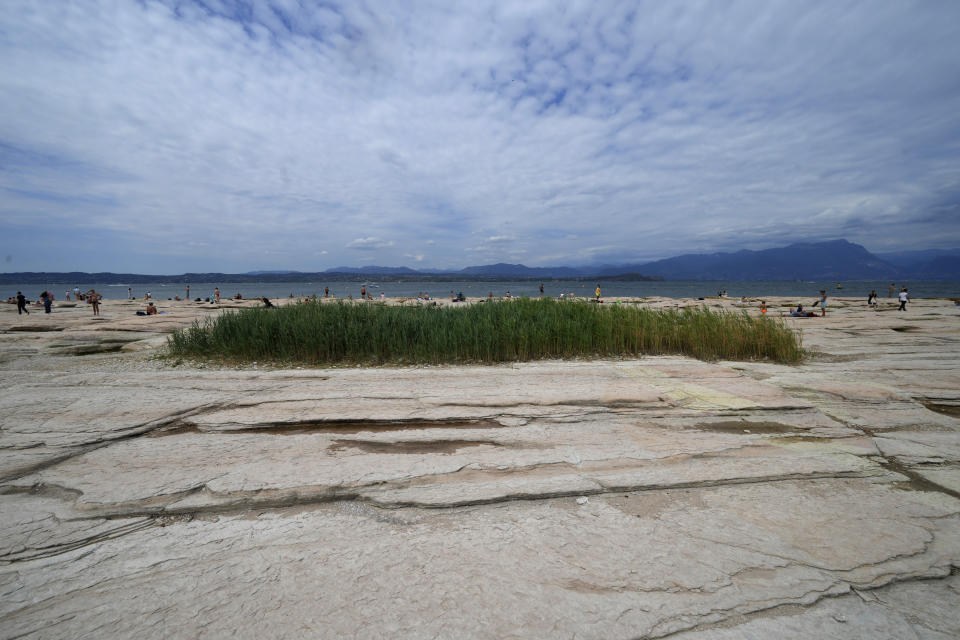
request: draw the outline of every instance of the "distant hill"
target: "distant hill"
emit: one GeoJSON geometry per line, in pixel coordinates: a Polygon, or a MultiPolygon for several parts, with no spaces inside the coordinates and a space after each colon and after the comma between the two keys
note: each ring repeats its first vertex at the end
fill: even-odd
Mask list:
{"type": "Polygon", "coordinates": [[[862,246],[843,240],[815,243],[797,243],[785,247],[756,251],[744,250],[733,253],[690,254],[653,262],[628,266],[630,270],[662,276],[669,280],[848,280],[902,278],[905,274],[903,270],[873,255],[862,246]]]}
{"type": "Polygon", "coordinates": [[[948,249],[914,250],[906,251],[875,253],[877,257],[896,266],[901,267],[908,268],[927,263],[937,258],[945,256],[960,256],[960,248],[948,249]]]}
{"type": "Polygon", "coordinates": [[[911,270],[921,279],[929,279],[960,280],[960,254],[956,255],[951,255],[941,256],[916,266],[911,270]]]}
{"type": "Polygon", "coordinates": [[[520,264],[497,263],[497,264],[467,267],[455,273],[465,276],[474,276],[508,278],[575,278],[590,274],[582,270],[569,267],[530,267],[520,264]]]}
{"type": "Polygon", "coordinates": [[[416,270],[408,267],[391,267],[371,265],[360,267],[338,267],[324,271],[323,273],[354,274],[385,275],[410,274],[412,275],[421,273],[416,270]]]}
{"type": "Polygon", "coordinates": [[[908,251],[880,254],[876,254],[881,258],[915,277],[923,279],[960,279],[960,248],[942,250],[908,251]]]}
{"type": "Polygon", "coordinates": [[[157,275],[73,272],[66,273],[26,272],[0,274],[0,284],[74,284],[87,283],[120,284],[228,282],[251,283],[311,281],[361,281],[375,279],[379,281],[497,280],[538,279],[657,280],[716,280],[739,281],[762,280],[960,280],[960,250],[909,251],[876,256],[860,245],[843,240],[827,242],[798,243],[783,247],[756,251],[744,250],[730,253],[688,254],[652,262],[587,266],[528,267],[521,264],[501,263],[467,267],[458,271],[418,270],[404,266],[392,267],[372,265],[361,267],[339,267],[320,272],[282,271],[254,271],[242,274],[210,273],[190,273],[175,275],[157,275]]]}
{"type": "Polygon", "coordinates": [[[300,274],[301,272],[297,271],[283,270],[267,270],[265,271],[255,271],[245,272],[244,276],[245,275],[249,275],[253,276],[262,275],[300,274]]]}

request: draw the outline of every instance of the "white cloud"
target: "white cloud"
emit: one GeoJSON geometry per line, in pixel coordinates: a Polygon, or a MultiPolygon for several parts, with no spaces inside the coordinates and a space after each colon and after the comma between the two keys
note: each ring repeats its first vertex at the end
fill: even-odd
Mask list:
{"type": "Polygon", "coordinates": [[[365,238],[358,238],[346,244],[346,248],[357,249],[379,249],[393,246],[393,241],[387,241],[374,237],[369,237],[365,238]]]}
{"type": "MultiPolygon", "coordinates": [[[[651,255],[769,245],[802,237],[846,237],[874,249],[960,243],[960,220],[947,214],[960,200],[960,94],[954,61],[960,58],[960,3],[846,5],[822,2],[771,5],[760,1],[732,5],[598,2],[559,7],[553,3],[464,2],[432,7],[356,2],[315,7],[293,2],[255,2],[239,17],[232,3],[149,2],[37,2],[9,0],[0,14],[0,195],[0,233],[32,235],[54,227],[66,238],[101,237],[106,269],[128,271],[140,245],[154,247],[153,271],[190,270],[203,259],[214,268],[261,268],[252,255],[274,250],[287,268],[315,269],[316,244],[330,247],[329,266],[351,262],[358,249],[376,249],[378,263],[399,264],[426,244],[436,264],[459,265],[468,241],[490,261],[527,256],[530,264],[651,255]],[[188,242],[209,245],[199,253],[188,242]]],[[[70,260],[73,244],[61,248],[23,268],[51,270],[51,260],[70,260]]]]}

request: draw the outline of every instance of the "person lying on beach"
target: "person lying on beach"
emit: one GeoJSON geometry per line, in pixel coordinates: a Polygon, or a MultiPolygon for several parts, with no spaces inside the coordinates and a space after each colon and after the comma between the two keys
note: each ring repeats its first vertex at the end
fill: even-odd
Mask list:
{"type": "Polygon", "coordinates": [[[790,315],[793,317],[819,317],[815,313],[811,312],[804,312],[802,305],[798,304],[797,310],[792,311],[790,315]]]}
{"type": "Polygon", "coordinates": [[[165,314],[168,312],[159,312],[156,306],[152,302],[148,302],[145,312],[144,310],[139,310],[135,312],[137,316],[149,316],[161,314],[165,314]]]}

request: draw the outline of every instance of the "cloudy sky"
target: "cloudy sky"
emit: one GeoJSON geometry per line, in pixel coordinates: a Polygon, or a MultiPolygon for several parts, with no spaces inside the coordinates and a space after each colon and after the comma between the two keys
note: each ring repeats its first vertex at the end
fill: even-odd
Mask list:
{"type": "Polygon", "coordinates": [[[648,260],[684,253],[766,248],[800,240],[845,238],[877,251],[960,246],[960,2],[928,0],[917,2],[695,2],[523,1],[349,2],[186,0],[4,0],[0,28],[0,271],[101,270],[154,273],[377,265],[452,268],[503,261],[538,266],[648,260]]]}

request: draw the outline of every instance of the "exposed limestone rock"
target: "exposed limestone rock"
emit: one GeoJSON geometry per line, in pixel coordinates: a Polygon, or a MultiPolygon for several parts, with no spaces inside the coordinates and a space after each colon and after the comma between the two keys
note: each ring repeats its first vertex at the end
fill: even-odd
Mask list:
{"type": "MultiPolygon", "coordinates": [[[[475,637],[682,638],[686,640],[749,638],[951,638],[960,635],[956,614],[960,557],[960,320],[950,302],[918,300],[908,313],[876,313],[858,301],[840,299],[825,319],[786,320],[801,328],[810,359],[797,367],[755,361],[706,363],[674,357],[462,367],[288,369],[230,368],[152,359],[172,329],[224,310],[214,305],[160,302],[164,316],[137,317],[135,302],[109,301],[98,319],[82,304],[27,321],[0,307],[0,637],[475,637]]],[[[699,303],[647,298],[645,306],[699,303]]]]}

